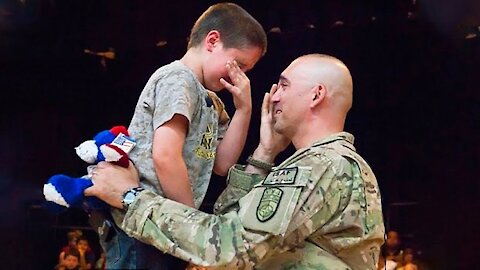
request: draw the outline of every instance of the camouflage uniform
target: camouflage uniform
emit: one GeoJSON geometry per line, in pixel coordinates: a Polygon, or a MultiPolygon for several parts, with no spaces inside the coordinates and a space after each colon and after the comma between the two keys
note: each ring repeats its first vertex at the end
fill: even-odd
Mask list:
{"type": "Polygon", "coordinates": [[[301,149],[273,170],[265,179],[246,173],[238,166],[230,170],[228,187],[216,203],[217,215],[210,215],[158,196],[150,191],[141,191],[121,222],[123,229],[130,235],[161,250],[196,264],[217,269],[260,269],[265,270],[288,269],[376,269],[380,248],[384,240],[384,229],[379,189],[374,175],[367,163],[354,151],[352,134],[341,132],[317,142],[308,148],[301,149]]]}
{"type": "Polygon", "coordinates": [[[186,165],[194,196],[194,201],[197,208],[201,205],[207,190],[213,168],[218,138],[224,137],[229,119],[222,102],[213,92],[206,90],[196,77],[193,72],[179,61],[175,61],[170,64],[160,68],[151,76],[139,98],[129,129],[130,134],[138,143],[129,155],[139,172],[142,186],[159,194],[164,195],[155,172],[152,156],[153,135],[156,129],[172,118],[176,113],[185,116],[190,123],[183,150],[183,155],[186,165]]]}

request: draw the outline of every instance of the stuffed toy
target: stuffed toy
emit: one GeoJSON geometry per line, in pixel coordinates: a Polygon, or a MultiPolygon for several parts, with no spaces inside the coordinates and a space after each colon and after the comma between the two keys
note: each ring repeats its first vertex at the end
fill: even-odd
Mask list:
{"type": "MultiPolygon", "coordinates": [[[[72,177],[62,174],[58,174],[51,177],[44,186],[43,191],[47,203],[46,207],[51,211],[57,213],[72,207],[84,208],[87,211],[92,209],[97,210],[106,209],[107,205],[95,197],[85,197],[83,193],[85,189],[93,185],[91,178],[91,174],[95,166],[93,165],[87,167],[88,175],[81,177],[72,177]]],[[[105,161],[125,167],[129,166],[128,154],[135,145],[135,141],[129,137],[127,129],[123,126],[116,126],[111,129],[99,132],[93,139],[85,141],[75,148],[77,155],[84,161],[90,164],[96,164],[101,161],[105,161]]]]}

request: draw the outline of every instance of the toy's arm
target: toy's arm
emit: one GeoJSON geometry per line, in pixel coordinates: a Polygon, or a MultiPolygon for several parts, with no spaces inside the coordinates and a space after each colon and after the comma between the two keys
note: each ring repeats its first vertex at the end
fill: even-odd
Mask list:
{"type": "Polygon", "coordinates": [[[73,206],[80,207],[84,197],[83,191],[87,188],[93,185],[91,179],[81,178],[74,178],[61,174],[52,176],[44,186],[43,191],[46,200],[62,206],[67,207],[73,206]]]}
{"type": "Polygon", "coordinates": [[[163,191],[168,198],[192,207],[195,207],[193,199],[193,192],[188,177],[187,167],[183,158],[183,148],[188,128],[188,119],[181,115],[175,114],[172,119],[156,129],[153,140],[153,145],[152,154],[156,173],[163,191]]]}

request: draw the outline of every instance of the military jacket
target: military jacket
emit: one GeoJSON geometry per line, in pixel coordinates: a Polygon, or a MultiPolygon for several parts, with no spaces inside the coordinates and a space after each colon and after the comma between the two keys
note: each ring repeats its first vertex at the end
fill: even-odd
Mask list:
{"type": "Polygon", "coordinates": [[[185,116],[189,122],[189,127],[182,154],[185,161],[196,207],[200,206],[206,193],[210,179],[216,154],[218,139],[222,138],[227,128],[229,118],[220,99],[212,92],[205,89],[195,76],[193,72],[179,61],[175,61],[170,64],[159,68],[150,78],[140,96],[131,122],[128,130],[131,136],[136,140],[137,144],[129,155],[139,172],[142,186],[159,194],[164,195],[154,168],[152,153],[153,136],[156,129],[172,118],[176,113],[185,116]]]}
{"type": "Polygon", "coordinates": [[[352,134],[342,132],[319,141],[307,148],[301,149],[274,169],[264,179],[245,173],[241,167],[232,168],[229,174],[229,185],[226,192],[232,187],[240,194],[237,198],[231,193],[220,197],[216,204],[218,213],[214,215],[204,213],[146,191],[140,193],[127,212],[121,224],[126,233],[140,240],[187,261],[214,269],[260,269],[265,270],[290,269],[375,269],[384,236],[384,230],[379,189],[374,174],[366,162],[354,151],[352,134]]]}

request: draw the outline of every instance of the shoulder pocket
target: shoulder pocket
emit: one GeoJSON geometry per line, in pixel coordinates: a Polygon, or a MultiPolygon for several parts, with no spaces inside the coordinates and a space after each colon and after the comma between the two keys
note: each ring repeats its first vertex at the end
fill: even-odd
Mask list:
{"type": "Polygon", "coordinates": [[[270,173],[265,180],[258,184],[244,197],[239,201],[240,207],[239,216],[245,228],[260,231],[267,232],[276,235],[283,235],[286,231],[298,201],[302,188],[306,186],[311,173],[311,167],[304,167],[285,168],[276,170],[270,173]]]}

